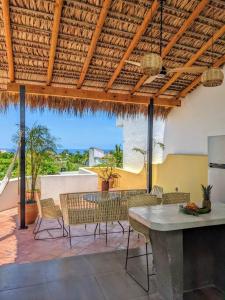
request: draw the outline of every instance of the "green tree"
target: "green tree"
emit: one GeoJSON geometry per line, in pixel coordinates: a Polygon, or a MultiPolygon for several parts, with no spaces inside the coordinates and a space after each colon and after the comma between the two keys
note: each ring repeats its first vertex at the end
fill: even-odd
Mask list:
{"type": "Polygon", "coordinates": [[[58,156],[54,152],[50,151],[47,152],[43,154],[43,158],[42,163],[40,169],[40,174],[45,175],[51,175],[58,174],[61,170],[61,162],[58,156]]]}
{"type": "Polygon", "coordinates": [[[115,149],[111,151],[111,153],[113,156],[115,161],[116,167],[117,167],[121,168],[123,165],[123,151],[121,147],[121,145],[116,144],[115,147],[115,149]]]}
{"type": "MultiPolygon", "coordinates": [[[[2,180],[5,176],[10,165],[14,156],[14,153],[10,152],[0,152],[0,180],[2,180]]],[[[18,175],[17,168],[18,164],[17,162],[14,166],[12,174],[12,176],[16,176],[18,175]]]]}
{"type": "Polygon", "coordinates": [[[46,160],[50,160],[51,156],[56,150],[56,138],[51,135],[48,128],[44,126],[35,124],[30,128],[26,127],[26,157],[28,173],[31,177],[31,198],[34,199],[34,195],[36,187],[37,179],[38,175],[40,174],[46,160]]]}

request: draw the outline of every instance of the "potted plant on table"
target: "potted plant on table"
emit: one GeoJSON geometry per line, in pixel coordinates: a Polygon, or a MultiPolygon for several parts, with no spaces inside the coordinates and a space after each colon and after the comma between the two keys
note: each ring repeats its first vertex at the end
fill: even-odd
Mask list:
{"type": "Polygon", "coordinates": [[[27,182],[29,187],[26,193],[26,200],[25,204],[26,208],[25,210],[26,214],[25,219],[26,217],[26,223],[30,224],[34,223],[38,213],[37,205],[37,201],[40,197],[40,191],[37,187],[38,174],[40,175],[43,162],[46,158],[50,156],[52,152],[56,150],[56,140],[50,133],[48,128],[44,126],[35,124],[30,128],[26,127],[26,170],[28,175],[30,176],[27,182]]]}
{"type": "Polygon", "coordinates": [[[104,191],[108,191],[111,185],[112,188],[114,180],[119,178],[120,176],[115,170],[116,166],[116,162],[114,157],[112,156],[114,155],[109,154],[102,159],[102,163],[99,166],[99,170],[98,174],[102,181],[101,184],[101,190],[104,191]]]}

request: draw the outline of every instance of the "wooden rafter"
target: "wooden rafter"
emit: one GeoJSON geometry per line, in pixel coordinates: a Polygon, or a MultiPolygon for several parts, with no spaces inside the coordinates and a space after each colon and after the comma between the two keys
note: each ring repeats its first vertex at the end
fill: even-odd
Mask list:
{"type": "MultiPolygon", "coordinates": [[[[123,103],[148,105],[150,100],[150,96],[133,96],[129,94],[109,93],[100,91],[86,90],[74,88],[67,88],[48,86],[42,85],[38,85],[26,84],[26,93],[28,94],[48,96],[61,97],[69,98],[90,100],[99,101],[103,101],[118,102],[123,103]]],[[[180,100],[172,98],[155,98],[155,106],[171,107],[180,106],[180,100]]],[[[7,85],[7,92],[18,93],[19,91],[19,84],[13,83],[7,85]]]]}
{"type": "MultiPolygon", "coordinates": [[[[213,39],[214,42],[225,33],[225,25],[223,25],[213,36],[213,38],[210,38],[192,57],[191,58],[184,66],[184,67],[188,67],[192,66],[197,59],[208,49],[209,49],[212,43],[212,39],[213,39]]],[[[175,73],[171,78],[156,94],[156,97],[163,93],[178,79],[181,74],[182,73],[175,73]]]]}
{"type": "MultiPolygon", "coordinates": [[[[201,76],[199,76],[193,81],[192,82],[192,83],[178,94],[177,96],[178,100],[180,97],[184,97],[198,85],[201,81],[201,76]]],[[[215,67],[219,67],[225,63],[225,55],[223,56],[217,60],[215,62],[213,65],[215,67]]]]}
{"type": "Polygon", "coordinates": [[[8,71],[10,83],[11,82],[15,81],[14,66],[13,52],[12,43],[11,29],[10,22],[10,15],[9,4],[9,0],[2,0],[2,5],[3,19],[5,35],[6,44],[6,48],[8,64],[8,71]]]}
{"type": "Polygon", "coordinates": [[[138,43],[141,37],[144,33],[157,10],[159,6],[159,2],[158,0],[154,0],[154,1],[151,8],[149,10],[145,16],[143,21],[141,25],[139,26],[137,31],[132,40],[128,48],[124,54],[118,65],[113,74],[111,78],[107,84],[105,91],[106,89],[106,91],[111,88],[114,82],[119,75],[124,65],[126,60],[127,60],[138,43]]]}
{"type": "Polygon", "coordinates": [[[77,84],[77,88],[81,88],[81,87],[83,83],[90,64],[92,58],[95,50],[96,48],[97,42],[101,33],[105,20],[111,4],[112,0],[105,0],[102,7],[94,33],[90,44],[86,58],[81,72],[79,80],[77,84]]]}
{"type": "Polygon", "coordinates": [[[51,39],[50,49],[49,56],[49,60],[47,74],[47,84],[49,85],[51,83],[52,79],[53,70],[55,58],[56,49],[57,45],[59,30],[61,16],[63,4],[63,0],[56,0],[55,3],[54,17],[53,24],[51,39]]]}
{"type": "MultiPolygon", "coordinates": [[[[183,24],[178,31],[173,37],[164,49],[161,56],[163,60],[163,58],[165,58],[172,48],[180,38],[183,34],[190,26],[194,21],[200,14],[207,4],[208,4],[209,0],[202,0],[198,5],[193,12],[183,24]]],[[[132,94],[134,93],[141,87],[148,77],[149,76],[143,75],[132,90],[131,93],[132,94]]]]}

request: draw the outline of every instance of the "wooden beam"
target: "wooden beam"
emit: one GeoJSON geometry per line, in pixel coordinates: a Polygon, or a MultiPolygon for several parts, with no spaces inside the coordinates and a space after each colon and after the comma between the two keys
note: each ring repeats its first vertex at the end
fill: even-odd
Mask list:
{"type": "Polygon", "coordinates": [[[63,4],[63,0],[56,0],[55,3],[54,17],[53,24],[51,39],[50,49],[49,56],[49,60],[47,74],[47,84],[49,85],[51,83],[52,79],[53,70],[55,58],[56,49],[57,45],[59,30],[61,16],[63,4]]]}
{"type": "Polygon", "coordinates": [[[105,21],[107,15],[111,4],[112,0],[104,0],[103,4],[98,20],[90,45],[88,51],[82,70],[80,76],[79,80],[77,84],[77,88],[81,88],[81,87],[83,83],[90,64],[92,58],[100,35],[105,21]]]}
{"type": "MultiPolygon", "coordinates": [[[[148,105],[150,100],[150,96],[134,96],[129,94],[115,93],[108,93],[100,91],[86,90],[74,88],[68,88],[48,86],[43,85],[27,84],[26,87],[26,95],[32,94],[37,95],[49,96],[62,97],[78,99],[90,100],[99,101],[104,101],[117,102],[126,104],[137,104],[148,105]]],[[[157,106],[162,106],[169,107],[180,106],[181,103],[180,100],[172,98],[163,98],[159,97],[161,98],[156,98],[154,104],[157,106]]],[[[13,83],[7,85],[7,92],[18,93],[19,91],[19,84],[13,83]]]]}
{"type": "MultiPolygon", "coordinates": [[[[193,89],[200,83],[201,83],[201,76],[199,76],[193,81],[192,82],[192,83],[179,93],[176,97],[179,99],[181,98],[179,97],[184,97],[193,89]]],[[[216,61],[213,65],[213,67],[219,67],[225,63],[225,55],[223,56],[217,60],[216,61]]]]}
{"type": "MultiPolygon", "coordinates": [[[[200,14],[205,7],[209,2],[209,0],[202,0],[198,5],[193,12],[183,24],[178,31],[173,37],[164,49],[161,56],[163,60],[163,58],[165,58],[172,48],[180,38],[183,34],[190,26],[194,21],[200,14]]],[[[143,75],[137,83],[135,87],[132,89],[131,94],[132,94],[138,90],[141,87],[148,77],[149,76],[143,75]]]]}
{"type": "Polygon", "coordinates": [[[112,87],[112,85],[116,79],[119,75],[125,63],[125,62],[129,57],[134,49],[137,45],[141,37],[144,33],[146,30],[148,26],[150,21],[151,21],[159,6],[159,2],[158,0],[154,0],[154,1],[151,8],[150,8],[145,16],[143,21],[141,25],[139,26],[137,31],[132,40],[128,48],[124,54],[118,65],[113,74],[111,78],[107,84],[105,91],[106,89],[106,91],[112,87]]]}
{"type": "Polygon", "coordinates": [[[9,0],[2,0],[2,5],[3,19],[5,35],[6,47],[7,56],[8,64],[8,70],[9,78],[10,82],[14,82],[15,79],[14,68],[13,52],[12,43],[11,29],[10,22],[10,15],[9,0]]]}
{"type": "MultiPolygon", "coordinates": [[[[210,38],[192,57],[191,58],[184,66],[185,67],[189,67],[193,65],[196,61],[205,51],[211,47],[212,42],[212,38],[210,38]]],[[[179,77],[182,74],[180,73],[175,73],[171,78],[156,94],[156,96],[160,96],[159,95],[164,93],[179,77]]],[[[213,40],[214,42],[219,38],[225,33],[225,25],[223,25],[213,36],[213,40]]]]}

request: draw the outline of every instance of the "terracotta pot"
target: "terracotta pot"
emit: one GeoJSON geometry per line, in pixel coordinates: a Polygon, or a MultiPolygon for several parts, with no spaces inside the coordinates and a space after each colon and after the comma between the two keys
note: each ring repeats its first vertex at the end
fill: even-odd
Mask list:
{"type": "MultiPolygon", "coordinates": [[[[34,223],[36,219],[38,214],[38,209],[36,201],[35,203],[26,203],[25,206],[25,217],[26,223],[27,225],[32,224],[34,223]]],[[[20,203],[18,203],[18,207],[19,221],[20,219],[20,203]]]]}
{"type": "Polygon", "coordinates": [[[113,188],[114,186],[114,179],[113,178],[109,180],[109,188],[113,188]]]}
{"type": "MultiPolygon", "coordinates": [[[[35,191],[34,194],[34,199],[31,199],[36,201],[40,199],[40,191],[35,191]]],[[[26,200],[30,200],[32,195],[32,192],[31,191],[27,191],[26,194],[26,200]]]]}
{"type": "Polygon", "coordinates": [[[102,181],[101,187],[102,189],[102,191],[108,191],[109,189],[109,182],[107,181],[102,181]]]}

